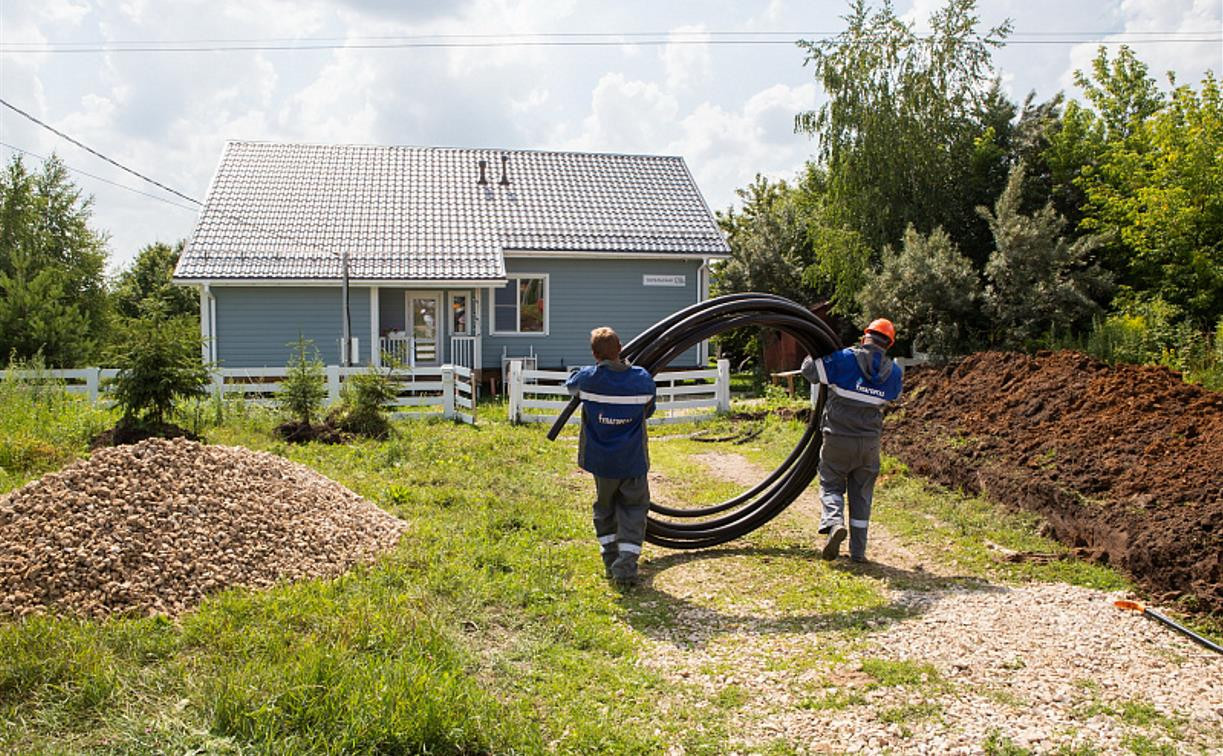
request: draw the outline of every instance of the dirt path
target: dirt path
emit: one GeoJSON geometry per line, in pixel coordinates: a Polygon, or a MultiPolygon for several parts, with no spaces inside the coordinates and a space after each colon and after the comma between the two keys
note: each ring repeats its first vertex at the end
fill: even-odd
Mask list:
{"type": "MultiPolygon", "coordinates": [[[[647,548],[646,579],[631,620],[649,640],[642,662],[670,681],[696,688],[699,705],[729,710],[734,748],[747,753],[777,747],[800,752],[977,753],[1014,747],[1039,752],[1075,749],[1079,752],[1216,752],[1223,747],[1223,659],[1136,614],[1115,610],[1107,593],[1056,583],[1000,585],[957,577],[932,553],[917,553],[873,523],[869,551],[872,565],[819,561],[818,502],[813,489],[769,526],[770,538],[786,545],[764,548],[740,544],[693,554],[647,548]],[[873,586],[884,599],[849,610],[819,611],[818,594],[830,585],[873,586]]],[[[737,454],[717,452],[697,456],[714,476],[747,486],[766,473],[737,454]]],[[[653,483],[660,499],[666,496],[666,480],[659,475],[653,483]]]]}

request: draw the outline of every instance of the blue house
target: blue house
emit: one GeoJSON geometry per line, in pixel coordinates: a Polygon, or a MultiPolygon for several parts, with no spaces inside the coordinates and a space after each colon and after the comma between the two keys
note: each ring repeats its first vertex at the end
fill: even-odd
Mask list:
{"type": "MultiPolygon", "coordinates": [[[[388,360],[415,366],[458,364],[484,371],[499,371],[507,357],[533,357],[541,369],[589,363],[588,335],[592,327],[610,324],[626,341],[664,316],[708,297],[710,262],[728,256],[728,246],[683,160],[678,157],[531,151],[302,144],[232,141],[225,148],[196,227],[175,271],[175,283],[199,287],[205,359],[226,367],[274,367],[286,365],[298,336],[312,340],[326,364],[343,364],[343,333],[349,333],[349,363],[382,365],[388,360]]],[[[676,364],[704,364],[704,344],[676,364]]]]}

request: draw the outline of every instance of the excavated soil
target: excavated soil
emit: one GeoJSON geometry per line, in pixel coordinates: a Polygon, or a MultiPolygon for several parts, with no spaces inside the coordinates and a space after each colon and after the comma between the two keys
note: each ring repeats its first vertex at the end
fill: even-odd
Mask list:
{"type": "Polygon", "coordinates": [[[368,562],[395,545],[407,525],[345,487],[301,465],[270,454],[240,448],[205,445],[181,438],[169,440],[154,439],[95,452],[92,457],[40,478],[0,498],[0,617],[49,612],[97,617],[113,614],[175,614],[196,606],[206,595],[233,586],[268,587],[282,581],[337,575],[357,563],[368,562]]]}
{"type": "Polygon", "coordinates": [[[993,352],[978,353],[943,368],[911,369],[906,375],[905,395],[889,413],[884,435],[884,448],[904,461],[914,473],[1044,516],[1052,535],[1079,549],[1080,555],[1112,564],[1129,572],[1162,602],[1178,601],[1184,609],[1223,617],[1223,395],[1184,383],[1178,374],[1162,368],[1104,364],[1077,352],[1038,353],[1034,356],[993,352]]]}

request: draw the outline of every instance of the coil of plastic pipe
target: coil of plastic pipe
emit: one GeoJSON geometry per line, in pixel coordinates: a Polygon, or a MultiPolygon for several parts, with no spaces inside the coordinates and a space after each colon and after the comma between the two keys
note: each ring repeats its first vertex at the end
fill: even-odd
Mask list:
{"type": "MultiPolygon", "coordinates": [[[[784,461],[760,482],[734,497],[709,507],[677,508],[651,503],[645,537],[651,544],[674,549],[699,549],[718,545],[755,531],[781,513],[809,486],[817,473],[822,436],[818,429],[826,394],[822,386],[815,406],[802,437],[784,461]]],[[[690,306],[656,323],[622,348],[622,357],[655,375],[676,358],[711,336],[741,327],[763,326],[791,334],[808,354],[819,358],[841,348],[836,334],[827,323],[796,302],[780,296],[761,293],[742,293],[722,296],[690,306]]],[[[555,439],[581,401],[573,398],[548,432],[548,439],[555,439]]]]}

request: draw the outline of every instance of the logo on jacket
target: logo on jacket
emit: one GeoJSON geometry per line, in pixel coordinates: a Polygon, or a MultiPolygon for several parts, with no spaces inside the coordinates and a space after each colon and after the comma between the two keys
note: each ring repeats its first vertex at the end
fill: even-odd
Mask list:
{"type": "Polygon", "coordinates": [[[633,418],[620,418],[608,417],[601,413],[599,413],[596,418],[600,424],[612,425],[613,426],[625,425],[633,422],[633,418]]]}
{"type": "Polygon", "coordinates": [[[883,398],[885,397],[885,392],[882,390],[858,384],[855,388],[856,391],[883,398]]]}

